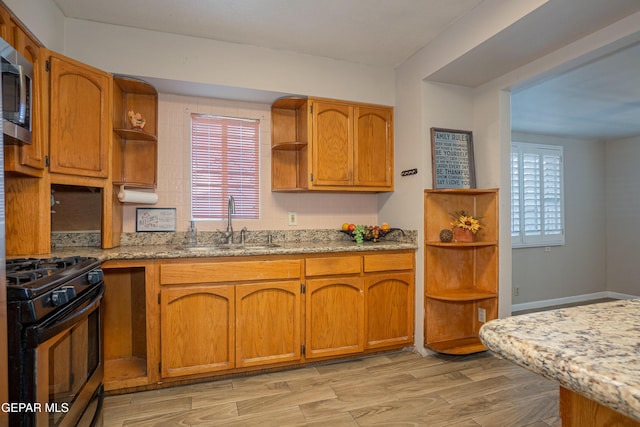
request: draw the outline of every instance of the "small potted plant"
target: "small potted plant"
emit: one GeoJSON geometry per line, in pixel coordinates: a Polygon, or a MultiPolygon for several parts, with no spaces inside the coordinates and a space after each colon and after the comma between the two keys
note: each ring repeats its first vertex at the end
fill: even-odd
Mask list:
{"type": "Polygon", "coordinates": [[[452,224],[453,241],[467,243],[475,241],[477,232],[481,229],[480,219],[472,215],[463,210],[460,211],[457,211],[451,215],[452,219],[451,226],[452,224]]]}

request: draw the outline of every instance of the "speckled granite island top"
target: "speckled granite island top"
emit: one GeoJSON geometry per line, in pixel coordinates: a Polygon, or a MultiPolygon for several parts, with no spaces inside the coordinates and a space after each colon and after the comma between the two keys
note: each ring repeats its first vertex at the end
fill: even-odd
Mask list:
{"type": "Polygon", "coordinates": [[[558,382],[564,387],[636,420],[640,420],[640,298],[527,314],[488,322],[480,329],[480,338],[489,350],[534,372],[558,382]]]}

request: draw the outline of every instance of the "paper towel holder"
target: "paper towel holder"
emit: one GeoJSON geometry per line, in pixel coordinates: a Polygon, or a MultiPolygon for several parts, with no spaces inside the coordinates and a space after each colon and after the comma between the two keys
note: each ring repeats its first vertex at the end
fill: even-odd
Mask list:
{"type": "Polygon", "coordinates": [[[144,192],[132,190],[126,190],[125,186],[126,185],[122,184],[119,191],[117,195],[118,199],[121,203],[148,204],[156,204],[158,199],[158,195],[153,192],[144,192]]]}

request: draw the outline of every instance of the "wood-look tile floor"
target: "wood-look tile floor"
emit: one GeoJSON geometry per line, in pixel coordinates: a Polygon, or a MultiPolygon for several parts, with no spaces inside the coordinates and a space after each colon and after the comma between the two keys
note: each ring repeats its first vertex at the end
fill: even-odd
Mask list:
{"type": "Polygon", "coordinates": [[[465,356],[420,355],[409,350],[336,363],[322,364],[286,371],[239,377],[186,386],[106,397],[104,409],[104,427],[125,426],[330,426],[438,426],[537,427],[560,426],[558,402],[559,396],[558,385],[487,352],[465,356]]]}

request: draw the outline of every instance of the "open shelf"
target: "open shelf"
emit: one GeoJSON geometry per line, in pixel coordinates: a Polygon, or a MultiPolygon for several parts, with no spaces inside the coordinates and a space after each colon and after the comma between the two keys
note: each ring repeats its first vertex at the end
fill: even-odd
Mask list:
{"type": "Polygon", "coordinates": [[[146,82],[137,78],[123,75],[114,75],[114,81],[116,84],[123,92],[150,95],[157,95],[157,90],[152,86],[146,82]]]}
{"type": "Polygon", "coordinates": [[[426,297],[438,300],[445,301],[476,301],[485,299],[496,298],[498,293],[492,292],[485,292],[472,290],[460,289],[461,290],[449,291],[441,294],[435,293],[431,293],[427,292],[426,297]]]}
{"type": "Polygon", "coordinates": [[[141,80],[125,76],[114,76],[114,83],[113,98],[114,102],[113,113],[113,124],[112,128],[114,137],[113,152],[113,180],[116,185],[124,185],[144,188],[155,188],[157,183],[158,119],[158,95],[156,89],[149,84],[141,80]],[[133,128],[128,117],[129,110],[140,114],[145,120],[145,125],[143,130],[133,128]]]}
{"type": "Polygon", "coordinates": [[[275,143],[272,145],[272,149],[278,151],[299,151],[307,147],[308,144],[306,142],[294,141],[292,142],[287,142],[275,143]]]}
{"type": "Polygon", "coordinates": [[[427,345],[428,348],[434,351],[445,354],[456,355],[462,355],[480,352],[486,350],[486,347],[483,345],[478,337],[468,337],[466,338],[431,343],[427,345]]]}
{"type": "Polygon", "coordinates": [[[109,390],[126,388],[146,384],[148,380],[148,350],[146,296],[146,270],[144,266],[121,267],[114,268],[103,265],[105,288],[103,304],[104,308],[104,359],[105,363],[104,376],[105,389],[109,390]]]}
{"type": "Polygon", "coordinates": [[[467,354],[486,350],[478,338],[479,330],[483,323],[480,319],[488,321],[498,317],[498,193],[496,189],[489,190],[477,189],[448,189],[446,190],[425,190],[425,334],[425,346],[435,351],[448,354],[467,354]],[[447,242],[440,242],[440,232],[451,227],[451,214],[463,210],[480,219],[482,228],[477,234],[477,241],[469,243],[447,242]]]}
{"type": "Polygon", "coordinates": [[[284,97],[273,102],[271,110],[272,132],[271,152],[272,156],[272,191],[297,192],[308,190],[308,115],[307,108],[309,100],[305,97],[284,97]]]}
{"type": "Polygon", "coordinates": [[[449,247],[453,248],[458,247],[476,247],[493,246],[497,245],[497,241],[479,241],[466,243],[456,242],[447,242],[447,243],[439,241],[426,241],[426,245],[430,246],[445,247],[449,247]]]}
{"type": "Polygon", "coordinates": [[[146,141],[157,142],[157,137],[154,135],[143,131],[132,129],[126,129],[118,128],[113,130],[117,135],[124,139],[131,140],[137,140],[146,141]]]}
{"type": "Polygon", "coordinates": [[[147,375],[147,358],[133,357],[105,360],[105,372],[103,380],[105,391],[109,391],[124,388],[129,388],[148,384],[147,375]]]}

